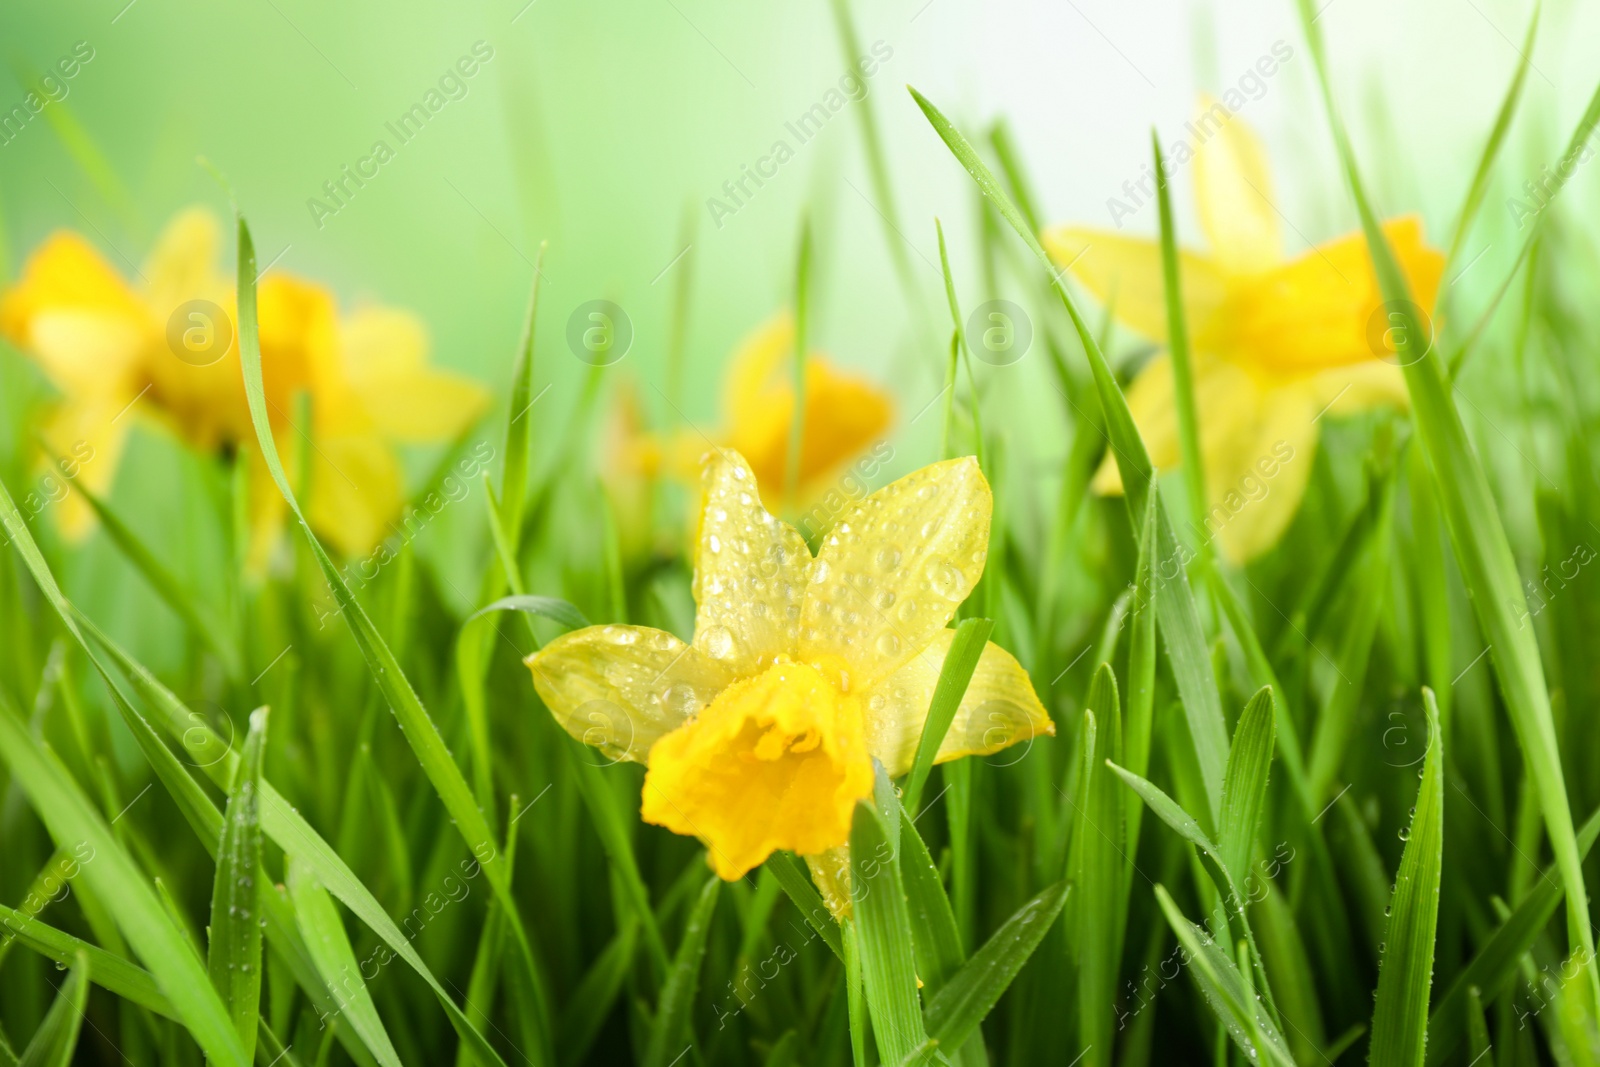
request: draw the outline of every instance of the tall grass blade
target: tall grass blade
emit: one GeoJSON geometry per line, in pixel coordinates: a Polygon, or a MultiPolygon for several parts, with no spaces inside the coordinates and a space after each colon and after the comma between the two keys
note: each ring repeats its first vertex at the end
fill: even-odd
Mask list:
{"type": "Polygon", "coordinates": [[[690,1011],[698,984],[712,919],[721,886],[721,879],[713,874],[702,886],[669,971],[660,999],[650,1042],[644,1060],[645,1067],[665,1067],[688,1049],[678,1047],[689,1027],[690,1011]]]}
{"type": "Polygon", "coordinates": [[[1121,757],[1120,702],[1111,666],[1102,663],[1096,672],[1087,695],[1082,732],[1083,761],[1079,786],[1080,805],[1074,823],[1067,875],[1076,890],[1068,906],[1067,935],[1075,954],[1079,1046],[1087,1050],[1083,1061],[1088,1067],[1111,1064],[1115,995],[1123,938],[1121,901],[1126,868],[1122,819],[1123,791],[1109,765],[1121,757]]]}
{"type": "Polygon", "coordinates": [[[1223,798],[1223,818],[1218,842],[1223,862],[1238,883],[1243,884],[1250,870],[1251,854],[1264,807],[1275,739],[1274,700],[1271,689],[1262,688],[1248,702],[1235,728],[1223,798]]]}
{"type": "Polygon", "coordinates": [[[930,1000],[922,1018],[929,1040],[916,1052],[957,1047],[972,1034],[998,1001],[1054,923],[1068,897],[1071,884],[1063,880],[1042,891],[1018,909],[930,1000]]]}
{"type": "MultiPolygon", "coordinates": [[[[1160,580],[1156,600],[1158,615],[1208,795],[1212,824],[1218,820],[1228,744],[1221,704],[1184,566],[1184,556],[1164,509],[1156,509],[1160,580]]],[[[931,125],[997,211],[1017,232],[1051,277],[1051,285],[1067,311],[1086,354],[1104,413],[1106,431],[1122,481],[1131,522],[1142,518],[1148,493],[1157,491],[1151,462],[1118,383],[1096,340],[1032,229],[964,137],[932,103],[913,88],[909,90],[931,125]]]]}
{"type": "Polygon", "coordinates": [[[259,798],[268,711],[264,707],[252,713],[239,768],[226,808],[216,860],[209,927],[208,970],[212,982],[227,1005],[248,1057],[254,1055],[262,977],[262,887],[258,881],[262,852],[259,819],[259,798]]]}
{"type": "Polygon", "coordinates": [[[305,943],[320,975],[327,984],[337,1008],[337,1015],[319,1017],[320,1025],[349,1025],[384,1067],[398,1067],[400,1059],[379,1017],[359,962],[332,899],[303,860],[291,855],[288,866],[287,886],[305,943]]]}
{"type": "Polygon", "coordinates": [[[1425,1061],[1429,1002],[1435,954],[1443,847],[1443,746],[1437,706],[1431,690],[1423,689],[1430,736],[1417,801],[1396,878],[1376,996],[1369,1060],[1375,1064],[1422,1067],[1425,1061]]]}
{"type": "Polygon", "coordinates": [[[940,672],[911,769],[903,786],[905,810],[913,815],[919,810],[920,798],[940,746],[957,712],[993,628],[993,622],[987,619],[967,618],[958,625],[940,672]]]}
{"type": "Polygon", "coordinates": [[[4,928],[8,939],[13,937],[22,944],[62,967],[70,966],[79,954],[88,958],[90,979],[93,983],[142,1008],[167,1018],[178,1019],[175,1011],[149,972],[125,959],[64,932],[22,912],[0,905],[0,927],[4,928]]]}
{"type": "MultiPolygon", "coordinates": [[[[520,920],[506,874],[503,854],[497,849],[491,827],[438,730],[387,644],[311,529],[282,466],[274,440],[264,392],[255,296],[255,253],[249,228],[241,213],[238,217],[238,337],[248,405],[261,453],[270,474],[304,534],[313,558],[327,583],[367,665],[419,763],[470,851],[477,857],[511,924],[526,975],[540,1003],[545,1003],[543,978],[520,920]]],[[[536,1023],[541,1044],[527,1051],[544,1064],[552,1059],[547,1012],[536,1023]]]]}
{"type": "Polygon", "coordinates": [[[70,1067],[85,1015],[89,986],[90,964],[88,956],[79,952],[72,964],[66,980],[60,987],[50,1009],[19,1059],[20,1067],[70,1067]]]}
{"type": "MultiPolygon", "coordinates": [[[[1592,1005],[1600,1014],[1600,973],[1594,957],[1594,939],[1587,912],[1587,899],[1552,711],[1534,630],[1519,621],[1528,614],[1520,576],[1492,493],[1453,400],[1443,360],[1431,345],[1431,331],[1420,321],[1409,298],[1407,283],[1368,199],[1349,140],[1335,105],[1321,39],[1310,0],[1297,0],[1326,110],[1383,294],[1398,325],[1397,350],[1411,398],[1414,421],[1429,460],[1466,589],[1489,647],[1497,678],[1538,794],[1550,842],[1566,888],[1569,947],[1583,959],[1592,1005]]],[[[1580,145],[1600,119],[1600,93],[1598,89],[1580,127],[1580,145]]]]}
{"type": "MultiPolygon", "coordinates": [[[[1151,141],[1155,167],[1158,198],[1163,287],[1167,315],[1168,343],[1174,388],[1173,399],[1177,414],[1182,473],[1193,529],[1198,532],[1206,529],[1205,517],[1208,503],[1199,438],[1199,424],[1195,407],[1193,372],[1186,319],[1182,298],[1178,256],[1167,169],[1157,133],[1152,128],[1151,141]]],[[[1209,552],[1210,540],[1202,540],[1201,555],[1209,552]]]]}
{"type": "Polygon", "coordinates": [[[871,1014],[872,1030],[882,1062],[898,1064],[925,1039],[912,947],[907,935],[911,922],[899,865],[899,851],[885,819],[869,800],[857,805],[851,833],[851,883],[855,929],[858,937],[865,997],[871,1014]]]}

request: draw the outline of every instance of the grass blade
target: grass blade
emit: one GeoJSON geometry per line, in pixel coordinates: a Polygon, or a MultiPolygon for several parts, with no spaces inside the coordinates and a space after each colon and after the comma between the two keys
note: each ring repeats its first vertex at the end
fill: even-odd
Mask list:
{"type": "MultiPolygon", "coordinates": [[[[437,728],[394,655],[310,527],[283,468],[274,441],[263,384],[255,292],[256,272],[253,238],[242,214],[237,217],[238,249],[238,341],[248,404],[259,448],[271,476],[306,537],[312,555],[332,593],[381,694],[395,716],[410,747],[470,851],[478,858],[513,930],[524,969],[539,1002],[544,1004],[543,980],[512,897],[503,855],[497,848],[490,825],[437,728]]],[[[539,1045],[526,1051],[542,1064],[552,1061],[547,1012],[542,1011],[538,1024],[539,1045]]]]}
{"type": "MultiPolygon", "coordinates": [[[[1478,989],[1485,1001],[1493,1001],[1515,976],[1520,963],[1559,906],[1564,891],[1555,871],[1548,869],[1517,908],[1488,939],[1469,963],[1456,976],[1434,1005],[1428,1024],[1427,1064],[1432,1067],[1443,1064],[1465,1035],[1470,1018],[1469,990],[1478,989]]],[[[1600,811],[1596,811],[1578,832],[1580,858],[1586,859],[1600,833],[1600,811]]]]}
{"type": "Polygon", "coordinates": [[[1414,814],[1396,878],[1378,983],[1369,1058],[1373,1064],[1422,1067],[1425,1061],[1428,1013],[1438,918],[1443,839],[1443,743],[1437,707],[1431,690],[1423,689],[1430,739],[1414,814]]]}
{"type": "Polygon", "coordinates": [[[1246,981],[1232,958],[1211,935],[1184,916],[1163,886],[1157,885],[1154,895],[1185,952],[1190,971],[1208,1002],[1228,1033],[1253,1063],[1264,1063],[1269,1060],[1284,1067],[1293,1067],[1294,1061],[1272,1021],[1256,997],[1249,992],[1246,981]]]}
{"type": "Polygon", "coordinates": [[[940,746],[957,712],[993,628],[993,622],[987,619],[967,618],[958,625],[940,672],[911,769],[903,786],[905,811],[914,815],[918,810],[920,798],[940,746]]]}
{"type": "Polygon", "coordinates": [[[582,1063],[593,1041],[609,1015],[632,965],[637,938],[637,923],[627,923],[612,939],[574,989],[570,1002],[562,1014],[557,1043],[558,1062],[569,1065],[582,1063]]]}
{"type": "Polygon", "coordinates": [[[22,912],[0,905],[0,927],[4,927],[8,938],[13,937],[27,947],[61,966],[70,966],[79,954],[86,956],[90,964],[89,977],[95,984],[140,1007],[168,1018],[177,1019],[175,1011],[149,972],[123,958],[66,933],[22,912]]]}
{"type": "MultiPolygon", "coordinates": [[[[1186,320],[1182,300],[1179,265],[1167,170],[1156,131],[1152,130],[1151,139],[1157,182],[1163,286],[1167,315],[1169,351],[1173,378],[1183,479],[1189,504],[1190,521],[1197,532],[1207,529],[1205,518],[1208,504],[1199,439],[1199,424],[1195,407],[1193,377],[1186,320]]],[[[1201,543],[1201,554],[1209,552],[1210,541],[1201,543]]]]}
{"type": "Polygon", "coordinates": [[[845,947],[840,925],[833,921],[821,896],[811,882],[805,864],[790,852],[775,852],[766,862],[765,867],[772,871],[780,886],[808,923],[841,961],[845,960],[845,947]]]}
{"type": "Polygon", "coordinates": [[[1219,840],[1222,859],[1237,883],[1243,884],[1249,872],[1252,850],[1265,802],[1275,734],[1273,693],[1264,687],[1247,704],[1235,728],[1223,798],[1223,817],[1219,840]]]}
{"type": "Polygon", "coordinates": [[[1108,664],[1101,663],[1091,683],[1083,715],[1082,744],[1084,749],[1079,790],[1080,800],[1072,838],[1067,877],[1076,888],[1068,912],[1067,934],[1075,956],[1079,1045],[1086,1049],[1085,1066],[1112,1064],[1112,1024],[1115,1014],[1113,1003],[1124,935],[1119,920],[1125,873],[1122,818],[1123,792],[1108,765],[1121,757],[1120,703],[1114,676],[1108,664]]]}
{"type": "Polygon", "coordinates": [[[1446,258],[1447,267],[1457,262],[1461,247],[1470,231],[1487,190],[1489,176],[1515,112],[1530,65],[1542,4],[1536,0],[1519,54],[1519,61],[1512,79],[1504,95],[1493,126],[1483,149],[1456,222],[1446,258]]]}
{"type": "MultiPolygon", "coordinates": [[[[1335,106],[1321,39],[1310,0],[1299,0],[1299,8],[1318,76],[1319,87],[1384,298],[1398,318],[1397,355],[1403,367],[1418,434],[1426,451],[1464,582],[1480,626],[1492,649],[1491,661],[1538,794],[1552,850],[1566,887],[1569,948],[1582,957],[1593,1008],[1600,1012],[1600,971],[1596,965],[1586,894],[1550,700],[1534,629],[1521,624],[1528,611],[1519,572],[1485,473],[1471,445],[1450,389],[1443,360],[1431,345],[1430,332],[1418,318],[1405,279],[1367,197],[1349,140],[1335,106]]],[[[1583,143],[1600,119],[1600,93],[1598,89],[1578,129],[1583,143]]]]}
{"type": "Polygon", "coordinates": [[[911,925],[899,864],[899,851],[883,816],[869,800],[857,804],[851,834],[851,883],[855,929],[858,936],[865,996],[871,1015],[873,1033],[882,1062],[897,1065],[925,1040],[912,947],[906,934],[911,925]]]}
{"type": "Polygon", "coordinates": [[[689,1020],[711,924],[722,882],[714,873],[703,885],[688,921],[661,994],[650,1041],[644,1060],[645,1067],[666,1067],[686,1050],[677,1048],[689,1026],[689,1020]]]}
{"type": "Polygon", "coordinates": [[[259,822],[259,798],[268,709],[261,708],[252,713],[239,769],[224,815],[214,879],[209,928],[208,973],[227,1007],[248,1057],[254,1054],[261,989],[262,953],[261,887],[257,879],[261,864],[261,838],[259,822]]]}
{"type": "Polygon", "coordinates": [[[958,1047],[987,1016],[1054,923],[1069,895],[1070,883],[1061,880],[1038,894],[1012,915],[930,1001],[922,1019],[930,1039],[916,1051],[958,1047]]]}
{"type": "MultiPolygon", "coordinates": [[[[384,1067],[399,1067],[400,1060],[378,1015],[359,963],[331,897],[303,860],[290,856],[287,885],[305,942],[318,970],[333,996],[339,1014],[332,1019],[336,1023],[343,1017],[384,1067]]],[[[330,1019],[324,1015],[318,1022],[326,1026],[330,1019]]]]}
{"type": "MultiPolygon", "coordinates": [[[[1122,480],[1131,522],[1142,519],[1148,493],[1156,492],[1151,463],[1124,396],[1096,340],[1029,225],[964,137],[933,104],[914,89],[909,90],[935,131],[978,185],[979,189],[1028,246],[1051,277],[1051,286],[1067,311],[1086,354],[1105,417],[1105,428],[1122,480]]],[[[1183,563],[1186,558],[1163,508],[1157,508],[1157,537],[1163,573],[1172,560],[1174,575],[1159,582],[1155,603],[1206,787],[1213,824],[1219,817],[1228,742],[1220,701],[1183,563]]]]}
{"type": "Polygon", "coordinates": [[[75,958],[66,980],[61,986],[53,1003],[19,1060],[20,1067],[69,1067],[77,1044],[87,1002],[90,965],[87,955],[79,953],[75,958]]]}
{"type": "Polygon", "coordinates": [[[541,242],[533,267],[534,275],[531,282],[528,308],[513,370],[500,497],[501,534],[512,545],[514,558],[522,523],[529,471],[529,455],[533,420],[527,417],[532,406],[531,389],[536,340],[536,326],[544,258],[548,242],[541,242]]]}

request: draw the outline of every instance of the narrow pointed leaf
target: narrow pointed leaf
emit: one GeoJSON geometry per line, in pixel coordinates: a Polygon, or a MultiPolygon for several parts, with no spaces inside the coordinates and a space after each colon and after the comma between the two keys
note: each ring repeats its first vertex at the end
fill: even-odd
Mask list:
{"type": "Polygon", "coordinates": [[[212,982],[225,1002],[247,1054],[253,1057],[260,1004],[262,965],[262,887],[257,879],[261,864],[261,834],[259,820],[259,800],[268,709],[261,708],[252,713],[236,780],[227,803],[216,860],[209,928],[208,971],[212,982]]]}
{"type": "Polygon", "coordinates": [[[85,1015],[89,985],[90,963],[87,955],[81,953],[76,956],[66,979],[59,988],[53,1003],[19,1060],[20,1067],[67,1067],[72,1061],[85,1015]]]}
{"type": "Polygon", "coordinates": [[[650,1043],[644,1059],[645,1067],[665,1067],[683,1053],[692,1042],[689,1032],[689,1018],[722,879],[713,874],[703,884],[669,971],[660,999],[650,1043]]]}

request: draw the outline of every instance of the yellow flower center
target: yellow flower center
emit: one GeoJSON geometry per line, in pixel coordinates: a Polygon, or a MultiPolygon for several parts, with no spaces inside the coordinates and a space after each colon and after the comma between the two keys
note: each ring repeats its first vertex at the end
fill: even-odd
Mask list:
{"type": "Polygon", "coordinates": [[[728,686],[698,716],[663,737],[651,748],[642,804],[642,818],[678,833],[696,836],[709,848],[711,864],[723,879],[738,879],[780,848],[804,855],[823,851],[848,841],[855,803],[872,790],[873,773],[866,746],[860,697],[840,692],[816,668],[784,659],[763,673],[728,686]]]}

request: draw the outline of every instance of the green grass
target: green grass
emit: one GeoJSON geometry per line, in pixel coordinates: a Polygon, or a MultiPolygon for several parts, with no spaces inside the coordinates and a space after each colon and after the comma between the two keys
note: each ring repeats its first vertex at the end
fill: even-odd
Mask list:
{"type": "MultiPolygon", "coordinates": [[[[1575,131],[1552,145],[1530,128],[1539,10],[1465,164],[1387,158],[1348,134],[1313,6],[1301,1],[1311,68],[1339,173],[1314,190],[1366,234],[1386,300],[1407,297],[1371,190],[1421,188],[1427,217],[1446,219],[1447,293],[1435,323],[1406,321],[1409,411],[1324,420],[1302,509],[1275,550],[1241,567],[1190,541],[1203,495],[1191,332],[1176,285],[1184,233],[1164,176],[1150,225],[1160,243],[1185,471],[1154,471],[1123,392],[1150,346],[1118,330],[1044,257],[1038,191],[1072,177],[1025,173],[1025,147],[1002,122],[973,137],[925,95],[876,94],[854,121],[884,234],[842,232],[819,207],[760,269],[795,303],[796,343],[778,372],[801,387],[810,339],[835,338],[827,265],[858,243],[886,240],[893,271],[875,295],[910,310],[930,432],[897,439],[892,474],[955,455],[977,455],[997,497],[985,576],[961,609],[910,770],[856,805],[851,832],[852,916],[835,921],[800,858],[780,852],[740,881],[719,881],[697,842],[640,822],[641,768],[567,736],[540,705],[521,660],[561,632],[623,621],[689,634],[693,492],[671,484],[629,486],[610,469],[603,413],[626,368],[656,358],[668,387],[657,423],[676,426],[692,320],[729,310],[693,285],[694,216],[685,221],[663,344],[622,369],[588,370],[563,409],[537,398],[564,346],[544,245],[530,264],[526,309],[499,308],[516,340],[496,411],[453,443],[413,458],[420,501],[479,443],[496,456],[436,530],[392,541],[394,559],[358,583],[306,521],[267,424],[250,221],[237,217],[238,328],[255,441],[293,526],[268,574],[246,574],[239,549],[249,456],[185,454],[174,440],[138,430],[124,482],[88,500],[99,521],[87,545],[64,542],[38,489],[38,432],[49,392],[22,354],[1,351],[0,547],[0,1064],[471,1065],[486,1067],[983,1064],[1488,1066],[1600,1063],[1600,994],[1589,887],[1600,877],[1600,481],[1600,268],[1587,170],[1565,177],[1550,207],[1520,231],[1495,206],[1541,163],[1594,137],[1600,94],[1580,114],[1538,115],[1575,131]],[[949,764],[933,763],[989,640],[1015,653],[1056,721],[1057,735],[949,764]],[[908,127],[963,184],[945,220],[980,196],[981,229],[909,219],[898,135],[908,127]],[[1035,354],[1008,368],[974,359],[965,315],[1002,295],[1033,319],[1035,354]],[[139,489],[133,458],[168,462],[190,507],[174,514],[139,489]],[[1088,489],[1109,454],[1127,490],[1121,500],[1088,489]],[[939,265],[923,273],[904,233],[937,239],[939,265]],[[1467,283],[1453,281],[1481,238],[1492,247],[1467,283]]],[[[74,112],[52,112],[62,137],[113,213],[133,213],[132,195],[74,112]]],[[[847,57],[861,51],[851,10],[831,11],[847,57]]],[[[793,488],[804,438],[789,426],[784,487],[793,488]]]]}

